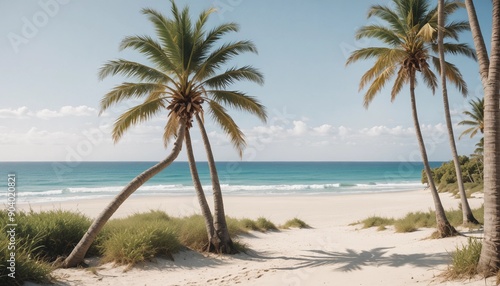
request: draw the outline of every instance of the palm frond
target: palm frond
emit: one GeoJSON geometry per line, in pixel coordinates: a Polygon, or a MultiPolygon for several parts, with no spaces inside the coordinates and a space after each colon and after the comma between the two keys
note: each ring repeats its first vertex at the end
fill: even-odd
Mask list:
{"type": "Polygon", "coordinates": [[[208,20],[210,15],[216,11],[215,7],[203,11],[199,16],[192,33],[193,39],[193,47],[191,51],[190,58],[190,65],[192,66],[192,70],[196,70],[201,62],[203,61],[203,58],[206,52],[209,52],[206,49],[202,48],[204,40],[205,34],[205,26],[208,20]]]}
{"type": "MultiPolygon", "coordinates": [[[[463,96],[466,96],[468,93],[468,88],[466,83],[462,76],[462,75],[458,68],[454,65],[446,61],[445,62],[445,67],[446,77],[450,82],[454,84],[458,91],[462,93],[463,96]]],[[[433,63],[438,71],[441,71],[441,67],[440,62],[438,57],[432,57],[433,63]]]]}
{"type": "Polygon", "coordinates": [[[404,24],[399,17],[399,15],[393,11],[393,10],[386,6],[376,5],[370,7],[368,14],[368,18],[370,18],[374,16],[376,16],[386,21],[394,30],[400,32],[398,33],[402,33],[404,30],[404,24]]]}
{"type": "Polygon", "coordinates": [[[239,91],[215,90],[207,90],[206,92],[211,95],[212,100],[237,109],[251,113],[255,115],[260,118],[265,123],[267,119],[266,109],[255,97],[249,96],[239,91]]]}
{"type": "Polygon", "coordinates": [[[364,97],[364,102],[363,104],[365,108],[368,108],[369,104],[370,104],[374,97],[385,85],[390,78],[394,75],[396,68],[396,66],[392,65],[390,66],[389,66],[374,79],[371,85],[367,91],[364,97]]]}
{"type": "Polygon", "coordinates": [[[214,28],[207,33],[203,34],[205,39],[200,39],[196,41],[196,45],[193,51],[194,58],[195,56],[198,64],[194,69],[199,69],[201,65],[205,62],[208,56],[211,52],[215,43],[219,40],[226,34],[230,32],[236,32],[240,29],[236,23],[225,23],[227,24],[222,24],[214,28]]]}
{"type": "Polygon", "coordinates": [[[122,59],[108,61],[102,66],[99,71],[98,76],[100,81],[109,76],[121,75],[125,77],[131,77],[143,81],[158,83],[162,83],[166,84],[173,81],[170,77],[158,70],[154,68],[135,62],[122,59]]]}
{"type": "Polygon", "coordinates": [[[201,53],[201,57],[205,57],[212,48],[215,42],[219,40],[225,35],[230,32],[238,32],[239,30],[239,25],[231,22],[232,23],[225,23],[218,26],[209,31],[206,35],[204,40],[202,42],[198,48],[199,49],[201,53]]]}
{"type": "Polygon", "coordinates": [[[227,70],[223,73],[210,78],[204,81],[203,84],[216,89],[223,89],[227,87],[237,81],[246,80],[254,82],[263,85],[264,81],[263,75],[256,69],[250,66],[244,66],[240,68],[231,68],[227,70]]]}
{"type": "Polygon", "coordinates": [[[393,87],[391,91],[391,102],[393,102],[397,96],[401,91],[403,87],[403,85],[407,84],[409,81],[408,73],[406,71],[403,67],[400,67],[395,80],[393,87]]]}
{"type": "Polygon", "coordinates": [[[243,132],[240,129],[231,117],[221,105],[214,101],[209,101],[209,113],[215,121],[223,130],[229,137],[232,144],[238,152],[239,156],[242,157],[244,148],[246,147],[246,144],[243,132]]]}
{"type": "Polygon", "coordinates": [[[120,45],[120,50],[131,48],[136,50],[142,54],[146,55],[149,60],[162,70],[165,74],[175,74],[179,77],[180,73],[178,66],[174,65],[166,53],[165,53],[160,44],[155,41],[155,40],[148,36],[130,36],[123,39],[120,45]]]}
{"type": "Polygon", "coordinates": [[[162,84],[150,83],[133,83],[125,82],[115,87],[102,98],[100,102],[100,113],[107,109],[111,106],[115,104],[119,103],[124,100],[134,98],[139,98],[143,97],[152,93],[161,93],[165,92],[166,87],[162,84]]]}
{"type": "Polygon", "coordinates": [[[383,26],[377,25],[370,25],[361,27],[356,33],[354,37],[358,40],[365,38],[372,38],[377,39],[389,45],[394,46],[399,46],[403,43],[400,34],[396,34],[394,31],[383,26]]]}
{"type": "Polygon", "coordinates": [[[438,86],[438,80],[436,76],[429,67],[430,66],[426,66],[421,69],[421,74],[425,84],[430,88],[433,94],[435,94],[435,92],[438,86]]]}
{"type": "Polygon", "coordinates": [[[468,21],[453,21],[446,25],[445,24],[444,34],[444,38],[451,38],[455,40],[455,41],[459,41],[459,34],[463,32],[471,30],[470,29],[470,25],[468,21]]]}
{"type": "Polygon", "coordinates": [[[179,124],[179,118],[178,116],[170,115],[172,116],[168,116],[168,119],[166,124],[164,128],[163,140],[165,148],[168,147],[169,142],[174,138],[176,138],[179,124]]]}
{"type": "Polygon", "coordinates": [[[225,64],[235,56],[245,52],[257,53],[257,50],[254,44],[250,41],[240,41],[236,42],[225,44],[215,50],[208,56],[197,70],[193,80],[203,80],[208,77],[213,76],[220,67],[225,64]]]}
{"type": "Polygon", "coordinates": [[[383,53],[379,54],[375,63],[372,68],[369,69],[361,78],[359,86],[359,90],[363,90],[366,84],[367,84],[390,66],[394,66],[402,62],[406,54],[404,51],[396,49],[388,49],[383,53]]]}
{"type": "Polygon", "coordinates": [[[124,113],[118,117],[114,124],[112,133],[112,137],[115,143],[119,141],[125,132],[131,127],[137,124],[148,120],[155,115],[162,111],[165,107],[163,103],[163,98],[155,96],[152,98],[139,105],[133,107],[128,110],[124,113]]]}
{"type": "Polygon", "coordinates": [[[470,134],[470,138],[473,138],[477,133],[478,132],[478,128],[476,127],[473,127],[469,128],[463,131],[459,137],[460,140],[463,136],[470,134]]]}
{"type": "MultiPolygon", "coordinates": [[[[475,50],[471,48],[468,44],[462,43],[443,43],[445,54],[458,55],[466,56],[467,57],[471,59],[476,60],[476,55],[475,50]]],[[[438,52],[438,48],[437,44],[433,44],[432,46],[432,50],[436,53],[438,52]]]]}
{"type": "Polygon", "coordinates": [[[355,62],[359,60],[365,59],[369,59],[381,56],[390,52],[394,49],[390,48],[384,47],[369,47],[367,48],[362,48],[354,51],[349,57],[346,62],[346,66],[355,62]]]}
{"type": "Polygon", "coordinates": [[[175,25],[173,21],[166,18],[159,12],[153,9],[146,8],[142,10],[142,11],[153,24],[155,28],[156,34],[159,38],[165,53],[166,53],[171,60],[173,64],[178,65],[182,64],[182,57],[181,52],[178,48],[174,39],[175,25]]]}

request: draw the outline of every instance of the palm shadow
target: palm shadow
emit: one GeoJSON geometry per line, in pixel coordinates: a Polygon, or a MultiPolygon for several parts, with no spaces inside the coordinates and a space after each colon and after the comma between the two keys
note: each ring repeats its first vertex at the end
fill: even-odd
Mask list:
{"type": "Polygon", "coordinates": [[[400,267],[406,265],[429,268],[448,264],[450,257],[448,253],[424,254],[425,253],[407,254],[396,254],[386,255],[387,251],[392,248],[386,247],[381,247],[368,250],[357,251],[352,249],[347,249],[342,252],[330,252],[322,250],[308,250],[310,254],[288,259],[294,259],[300,262],[296,265],[291,267],[281,268],[275,268],[282,270],[292,270],[311,267],[326,266],[330,265],[336,267],[334,270],[346,272],[361,270],[365,267],[372,266],[380,267],[378,266],[400,267]]]}

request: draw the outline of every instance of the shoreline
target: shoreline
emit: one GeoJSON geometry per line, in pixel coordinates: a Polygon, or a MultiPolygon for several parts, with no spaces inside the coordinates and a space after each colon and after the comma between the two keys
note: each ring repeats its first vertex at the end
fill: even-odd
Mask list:
{"type": "MultiPolygon", "coordinates": [[[[395,233],[391,227],[384,231],[378,231],[374,228],[362,229],[360,225],[351,224],[373,215],[399,218],[413,211],[428,211],[434,204],[429,190],[418,190],[405,192],[326,196],[262,196],[258,197],[224,196],[226,215],[239,218],[247,217],[254,219],[262,216],[279,225],[295,216],[310,225],[312,229],[294,229],[263,233],[255,232],[239,237],[240,241],[250,248],[249,253],[229,256],[221,256],[190,251],[183,251],[174,255],[174,262],[158,258],[127,270],[126,266],[116,266],[109,264],[95,266],[96,273],[81,269],[59,269],[53,272],[62,285],[235,285],[332,285],[332,280],[337,285],[439,285],[439,276],[447,267],[450,260],[449,253],[468,241],[464,236],[433,240],[427,239],[434,229],[423,229],[410,233],[395,233]]],[[[195,196],[176,197],[161,196],[128,198],[111,219],[159,208],[171,216],[184,216],[199,212],[198,202],[195,196]]],[[[94,218],[110,200],[101,200],[31,205],[33,211],[57,209],[75,210],[94,218]]],[[[444,192],[440,197],[446,210],[458,208],[459,200],[444,192]]],[[[492,280],[476,280],[467,281],[449,281],[442,285],[494,285],[492,280]]],[[[479,194],[469,200],[472,208],[480,207],[484,200],[479,194]]],[[[19,210],[30,206],[18,204],[19,210]]]]}

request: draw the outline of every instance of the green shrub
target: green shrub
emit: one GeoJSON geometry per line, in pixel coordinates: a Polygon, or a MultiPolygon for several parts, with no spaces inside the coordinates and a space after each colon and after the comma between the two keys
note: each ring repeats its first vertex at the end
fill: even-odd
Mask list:
{"type": "Polygon", "coordinates": [[[193,215],[191,216],[173,220],[175,227],[177,236],[181,244],[191,249],[198,251],[203,251],[208,243],[208,237],[204,218],[200,215],[193,215]]]}
{"type": "Polygon", "coordinates": [[[445,277],[449,279],[458,279],[471,278],[477,274],[477,267],[481,251],[482,245],[480,240],[473,238],[468,238],[468,242],[467,245],[462,245],[462,247],[457,247],[455,252],[451,254],[452,260],[451,264],[445,273],[445,277]]]}
{"type": "Polygon", "coordinates": [[[143,223],[139,225],[133,223],[129,226],[114,230],[105,241],[102,242],[103,262],[114,262],[118,264],[124,264],[133,265],[137,263],[149,260],[159,255],[164,255],[170,257],[174,253],[180,250],[181,245],[177,238],[174,230],[170,229],[166,223],[158,220],[143,223]]]}
{"type": "Polygon", "coordinates": [[[10,267],[10,262],[9,262],[11,250],[8,249],[9,243],[9,239],[4,231],[0,235],[0,285],[22,285],[26,281],[30,281],[38,283],[47,283],[51,280],[50,272],[52,271],[52,267],[47,263],[39,259],[39,257],[33,254],[37,250],[35,245],[39,244],[38,237],[30,240],[16,238],[15,259],[15,271],[14,278],[7,276],[12,272],[6,267],[10,267]]]}
{"type": "Polygon", "coordinates": [[[149,212],[141,213],[136,213],[127,217],[128,222],[129,221],[135,221],[140,222],[156,220],[161,221],[167,221],[171,220],[170,216],[163,211],[159,210],[150,210],[149,212]]]}
{"type": "MultiPolygon", "coordinates": [[[[482,157],[472,156],[474,157],[460,156],[459,160],[461,167],[463,180],[466,190],[468,196],[474,192],[483,191],[483,162],[482,157]]],[[[455,167],[453,161],[443,163],[440,167],[432,169],[432,173],[434,180],[439,192],[450,192],[459,197],[455,167]]],[[[424,169],[422,172],[422,183],[427,183],[427,177],[424,169]]]]}
{"type": "Polygon", "coordinates": [[[286,229],[291,228],[301,228],[299,229],[306,228],[310,228],[310,226],[308,224],[301,220],[297,218],[293,218],[293,219],[286,221],[284,225],[280,228],[286,229]]]}
{"type": "Polygon", "coordinates": [[[262,231],[277,230],[278,230],[274,223],[263,217],[259,217],[256,222],[257,227],[262,231]]]}
{"type": "Polygon", "coordinates": [[[406,220],[399,220],[394,224],[395,230],[398,233],[404,233],[413,232],[418,230],[418,227],[415,226],[414,222],[413,222],[406,220]]]}
{"type": "MultiPolygon", "coordinates": [[[[28,240],[37,237],[36,243],[32,247],[33,255],[41,258],[47,261],[53,261],[60,256],[66,256],[70,253],[86,232],[91,224],[91,220],[82,214],[74,212],[59,210],[52,211],[19,213],[17,217],[18,226],[17,229],[17,237],[28,240]]],[[[97,252],[95,247],[90,249],[89,254],[96,254],[97,252]]]]}
{"type": "Polygon", "coordinates": [[[363,228],[377,227],[384,226],[393,225],[395,220],[391,218],[387,218],[375,216],[372,216],[359,222],[363,224],[363,228]]]}
{"type": "MultiPolygon", "coordinates": [[[[394,225],[395,231],[399,233],[412,232],[424,227],[430,228],[432,227],[436,227],[435,211],[430,211],[428,212],[411,212],[401,219],[385,218],[376,216],[370,217],[354,224],[363,224],[363,228],[378,227],[378,230],[385,230],[387,225],[394,225]]],[[[451,225],[458,226],[462,224],[462,209],[457,209],[455,210],[446,211],[446,216],[451,225]]],[[[484,206],[476,209],[472,209],[473,214],[478,221],[480,222],[484,221],[484,206]]],[[[468,228],[474,228],[479,226],[472,225],[468,228]]]]}
{"type": "Polygon", "coordinates": [[[257,223],[253,220],[246,218],[242,218],[244,219],[240,219],[239,222],[240,227],[241,227],[246,230],[253,231],[259,231],[260,229],[257,225],[257,223]]]}
{"type": "Polygon", "coordinates": [[[411,212],[407,214],[404,218],[397,220],[394,225],[396,232],[402,233],[415,231],[422,227],[436,227],[435,216],[434,211],[430,211],[425,213],[423,212],[411,212]]]}

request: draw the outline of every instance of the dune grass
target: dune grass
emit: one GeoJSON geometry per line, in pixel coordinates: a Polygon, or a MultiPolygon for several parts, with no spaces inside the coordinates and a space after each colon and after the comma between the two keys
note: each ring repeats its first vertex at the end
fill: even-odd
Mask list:
{"type": "Polygon", "coordinates": [[[365,228],[378,227],[379,230],[384,230],[387,226],[392,225],[393,225],[395,220],[391,218],[373,216],[354,224],[362,224],[364,229],[365,228]]]}
{"type": "Polygon", "coordinates": [[[8,249],[9,240],[4,230],[5,226],[4,226],[0,235],[0,285],[22,285],[26,281],[32,281],[38,283],[48,283],[51,279],[50,273],[53,269],[50,264],[43,259],[37,254],[39,249],[40,237],[35,237],[31,239],[20,239],[16,241],[15,258],[15,273],[14,278],[7,276],[11,273],[9,259],[11,259],[10,254],[11,250],[8,249]]]}
{"type": "MultiPolygon", "coordinates": [[[[374,216],[365,219],[352,224],[353,225],[362,224],[363,228],[378,227],[378,230],[385,230],[389,226],[394,226],[395,232],[402,233],[413,232],[421,228],[431,228],[436,227],[436,223],[435,212],[431,210],[427,212],[411,212],[407,214],[402,218],[397,219],[384,217],[374,216]]],[[[460,208],[454,210],[446,211],[446,216],[452,226],[458,226],[462,224],[462,212],[460,208]]],[[[472,211],[474,215],[480,222],[484,221],[484,206],[473,210],[472,211]]],[[[465,227],[472,228],[476,228],[479,226],[471,225],[467,225],[465,227]]]]}
{"type": "MultiPolygon", "coordinates": [[[[101,262],[110,262],[132,266],[138,263],[151,260],[156,257],[172,258],[173,254],[184,248],[188,248],[197,251],[202,251],[208,243],[208,238],[204,218],[200,215],[195,215],[179,218],[170,217],[164,211],[152,210],[145,213],[137,213],[124,218],[110,220],[100,233],[86,256],[101,256],[101,262]]],[[[67,256],[78,242],[91,224],[91,218],[76,212],[58,210],[39,212],[20,212],[16,214],[16,219],[19,223],[16,229],[16,279],[8,277],[7,261],[9,257],[7,231],[0,232],[0,285],[22,285],[26,280],[38,283],[48,283],[51,279],[50,272],[54,269],[50,264],[59,258],[67,256]]],[[[228,228],[236,249],[241,252],[247,252],[248,246],[238,240],[239,235],[254,231],[265,232],[278,229],[274,223],[263,217],[254,220],[246,218],[240,219],[227,217],[228,228]]],[[[295,218],[284,224],[290,227],[303,227],[308,226],[302,220],[295,218]]],[[[5,230],[8,219],[6,211],[0,211],[1,229],[5,230]]]]}
{"type": "MultiPolygon", "coordinates": [[[[16,213],[15,242],[16,268],[15,279],[7,276],[10,272],[6,267],[10,252],[7,245],[8,241],[6,234],[7,211],[0,211],[0,216],[2,232],[0,236],[0,285],[21,285],[26,281],[31,281],[39,283],[45,283],[51,280],[50,273],[52,269],[51,263],[59,257],[67,256],[85,233],[92,222],[88,217],[76,212],[57,210],[41,212],[20,212],[16,213]]],[[[89,255],[94,255],[98,254],[97,246],[93,245],[89,251],[89,255]]]]}
{"type": "Polygon", "coordinates": [[[160,221],[145,222],[140,225],[132,225],[115,230],[100,246],[103,253],[102,262],[113,262],[119,264],[133,265],[137,263],[147,261],[155,257],[160,256],[170,257],[181,249],[182,245],[177,238],[174,230],[170,228],[167,223],[160,221]]]}
{"type": "Polygon", "coordinates": [[[286,223],[279,227],[283,229],[296,228],[301,228],[299,229],[307,228],[311,228],[308,224],[301,220],[295,217],[295,218],[292,219],[285,222],[286,223]]]}
{"type": "Polygon", "coordinates": [[[452,261],[448,268],[443,274],[444,278],[448,280],[469,279],[477,275],[477,266],[478,264],[482,246],[481,240],[474,238],[468,238],[468,243],[459,247],[457,246],[456,250],[451,255],[452,261]]]}
{"type": "Polygon", "coordinates": [[[263,232],[270,231],[274,231],[278,230],[277,226],[274,223],[263,217],[259,217],[256,221],[256,224],[259,229],[263,232]]]}

